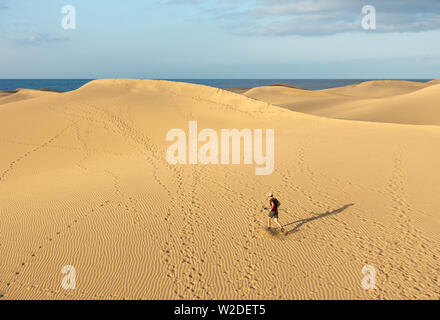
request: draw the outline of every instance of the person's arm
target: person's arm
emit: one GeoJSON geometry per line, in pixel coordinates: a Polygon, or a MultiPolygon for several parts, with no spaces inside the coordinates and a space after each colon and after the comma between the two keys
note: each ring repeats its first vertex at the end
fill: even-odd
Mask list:
{"type": "Polygon", "coordinates": [[[272,199],[270,201],[271,207],[272,212],[275,208],[275,203],[272,199]]]}

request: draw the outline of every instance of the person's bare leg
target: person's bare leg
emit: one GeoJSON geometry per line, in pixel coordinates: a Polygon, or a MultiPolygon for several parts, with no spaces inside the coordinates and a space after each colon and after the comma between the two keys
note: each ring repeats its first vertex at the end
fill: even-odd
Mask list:
{"type": "Polygon", "coordinates": [[[271,226],[271,219],[272,218],[268,217],[268,227],[270,230],[271,226]]]}
{"type": "Polygon", "coordinates": [[[281,224],[280,225],[278,218],[274,218],[274,219],[276,223],[282,231],[283,228],[281,224]]]}

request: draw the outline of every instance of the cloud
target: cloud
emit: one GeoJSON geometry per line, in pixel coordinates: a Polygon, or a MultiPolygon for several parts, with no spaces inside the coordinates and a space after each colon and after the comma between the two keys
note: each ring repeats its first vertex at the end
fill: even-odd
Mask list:
{"type": "Polygon", "coordinates": [[[5,10],[10,8],[5,4],[4,3],[5,1],[4,0],[0,0],[0,10],[5,10]]]}
{"type": "Polygon", "coordinates": [[[367,32],[379,32],[383,33],[396,32],[418,32],[440,29],[440,0],[344,0],[219,0],[166,0],[168,4],[181,4],[198,6],[204,14],[210,14],[222,22],[230,33],[254,36],[271,36],[275,35],[282,36],[292,35],[311,36],[327,35],[348,32],[362,32],[361,23],[363,16],[361,11],[364,5],[373,5],[376,10],[376,20],[377,30],[367,32]]]}
{"type": "Polygon", "coordinates": [[[51,43],[55,43],[64,42],[69,40],[69,38],[65,37],[61,37],[56,35],[50,34],[37,34],[39,35],[34,35],[23,38],[17,39],[15,40],[18,44],[23,45],[37,46],[39,45],[51,43]]]}

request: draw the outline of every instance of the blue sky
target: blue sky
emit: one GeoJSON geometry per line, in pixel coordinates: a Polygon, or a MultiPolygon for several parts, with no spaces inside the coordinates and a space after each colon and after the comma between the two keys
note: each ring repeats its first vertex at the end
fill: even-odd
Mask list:
{"type": "Polygon", "coordinates": [[[101,78],[114,77],[137,78],[371,78],[439,78],[440,62],[440,1],[436,0],[227,0],[132,0],[128,1],[102,0],[87,1],[83,0],[0,0],[0,78],[101,78]],[[363,5],[374,5],[377,12],[377,30],[361,29],[362,10],[363,5]],[[77,25],[75,30],[64,30],[61,26],[63,15],[61,10],[64,5],[74,5],[77,25]]]}

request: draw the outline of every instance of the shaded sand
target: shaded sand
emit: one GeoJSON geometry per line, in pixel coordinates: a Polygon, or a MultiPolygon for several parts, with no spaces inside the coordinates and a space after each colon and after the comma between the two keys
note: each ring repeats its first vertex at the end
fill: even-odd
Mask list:
{"type": "MultiPolygon", "coordinates": [[[[307,90],[301,87],[285,83],[275,83],[267,86],[270,87],[282,87],[289,88],[307,90]]],[[[247,92],[253,88],[228,88],[224,90],[236,93],[243,94],[247,92]]]]}
{"type": "Polygon", "coordinates": [[[371,299],[440,298],[439,279],[440,234],[439,161],[440,127],[385,124],[327,119],[290,111],[226,91],[191,84],[143,80],[97,80],[75,91],[4,104],[0,109],[0,257],[0,293],[4,299],[182,299],[371,299]],[[165,135],[170,128],[187,128],[189,120],[197,120],[200,128],[276,128],[275,171],[272,176],[255,176],[255,166],[235,165],[215,165],[171,166],[165,160],[165,135]],[[281,202],[280,219],[286,226],[285,234],[266,230],[266,193],[272,190],[281,202]],[[77,275],[77,290],[63,290],[61,268],[66,265],[75,266],[77,275]],[[376,290],[366,291],[362,288],[362,268],[367,264],[375,267],[377,272],[376,290]]]}
{"type": "Polygon", "coordinates": [[[428,84],[440,84],[440,79],[435,79],[430,81],[429,80],[428,84]]]}
{"type": "Polygon", "coordinates": [[[309,90],[293,89],[286,87],[257,87],[242,93],[251,98],[287,108],[291,110],[331,118],[368,121],[407,124],[413,124],[440,125],[440,107],[438,103],[440,96],[439,83],[435,80],[425,83],[407,81],[384,80],[380,81],[369,81],[344,87],[313,91],[309,90]]]}
{"type": "Polygon", "coordinates": [[[224,90],[240,94],[243,94],[251,89],[252,88],[226,88],[228,89],[224,89],[224,90]]]}

